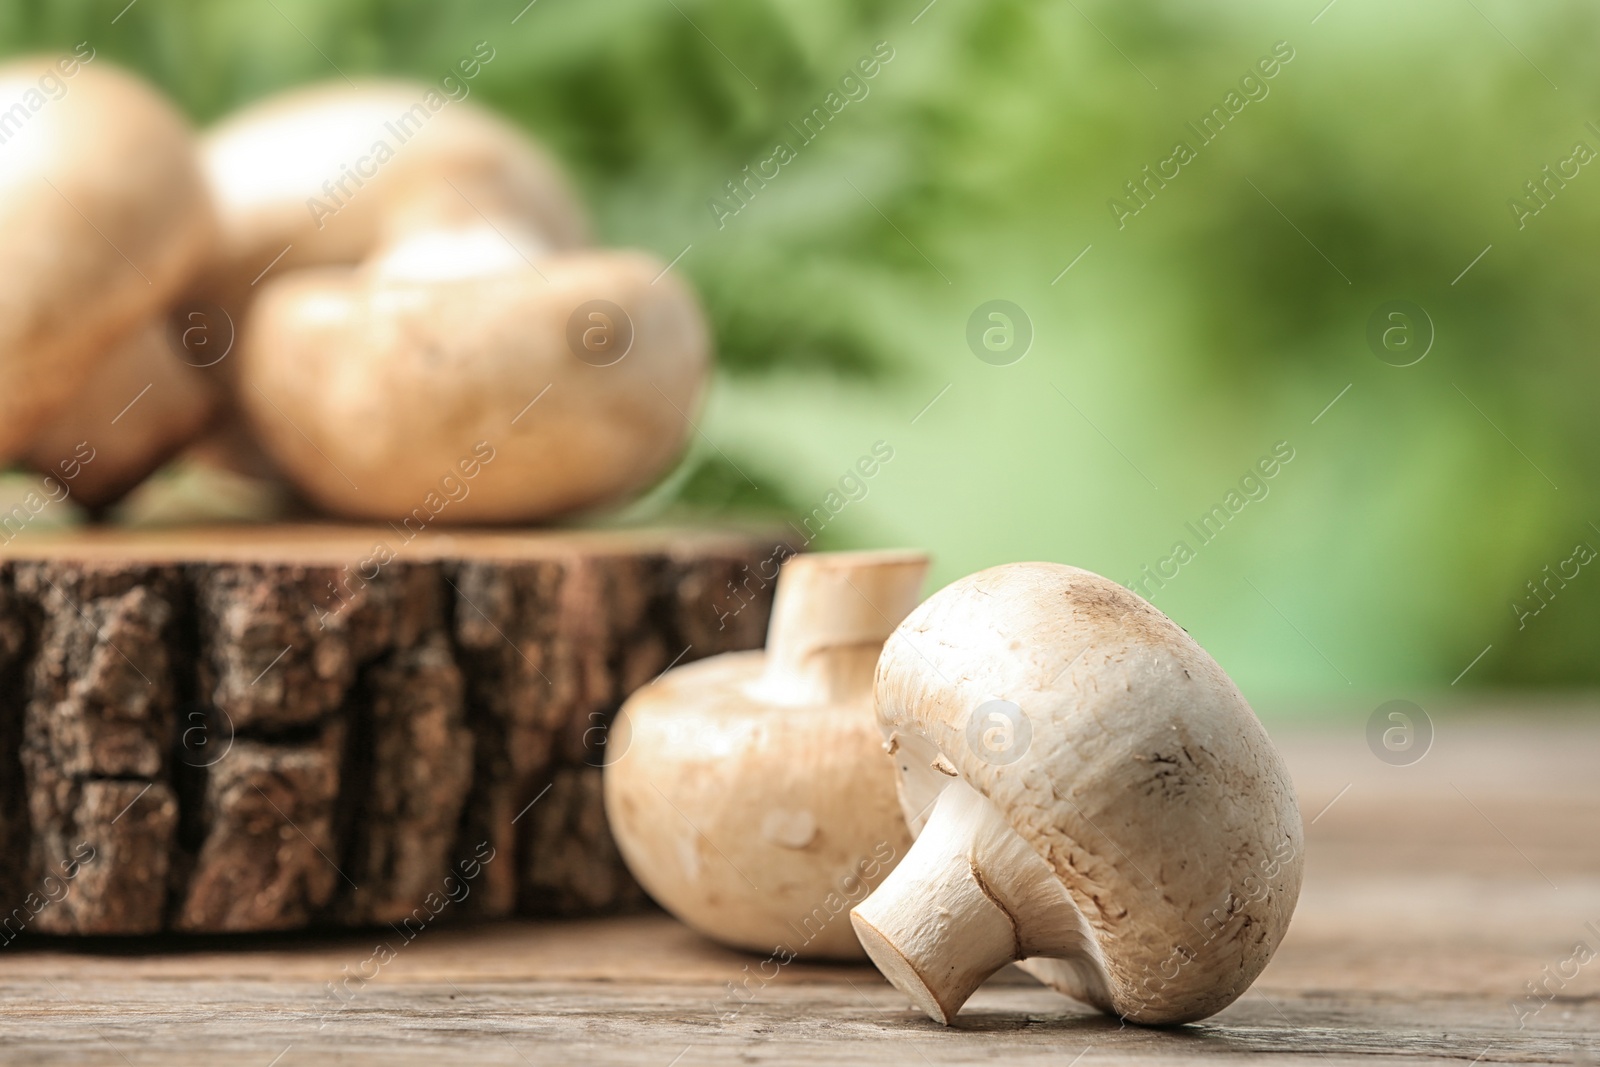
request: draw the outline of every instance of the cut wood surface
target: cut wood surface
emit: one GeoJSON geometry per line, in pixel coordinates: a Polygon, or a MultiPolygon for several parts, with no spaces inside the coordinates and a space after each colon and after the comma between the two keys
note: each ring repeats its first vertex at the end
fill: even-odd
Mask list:
{"type": "Polygon", "coordinates": [[[402,528],[305,525],[132,531],[91,529],[53,536],[15,536],[0,551],[0,889],[9,906],[67,892],[48,906],[0,915],[0,939],[17,933],[112,934],[239,932],[402,922],[464,880],[474,891],[451,910],[449,920],[525,914],[596,914],[639,906],[643,896],[624,870],[600,813],[599,778],[607,727],[622,698],[673,664],[762,644],[781,542],[762,532],[663,530],[433,533],[402,528]]]}
{"type": "Polygon", "coordinates": [[[0,953],[0,1062],[119,1064],[520,1064],[946,1064],[1260,1063],[1593,1064],[1600,1060],[1600,958],[1576,964],[1578,945],[1600,950],[1600,721],[1506,715],[1499,717],[1436,715],[1432,751],[1412,766],[1385,765],[1366,748],[1364,717],[1313,732],[1268,724],[1289,758],[1307,825],[1307,876],[1297,915],[1277,957],[1246,996],[1211,1020],[1167,1031],[1124,1026],[1081,1008],[1010,969],[984,986],[950,1029],[932,1024],[866,966],[780,965],[715,947],[659,913],[580,921],[505,920],[464,926],[305,935],[111,939],[18,938],[0,953]]]}

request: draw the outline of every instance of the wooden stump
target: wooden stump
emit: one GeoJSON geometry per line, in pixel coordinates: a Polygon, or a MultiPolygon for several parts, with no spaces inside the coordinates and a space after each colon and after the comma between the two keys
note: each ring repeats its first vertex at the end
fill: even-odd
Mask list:
{"type": "Polygon", "coordinates": [[[595,914],[641,902],[605,828],[598,785],[608,724],[624,697],[673,664],[762,644],[777,563],[791,550],[761,534],[652,531],[415,534],[391,527],[293,526],[140,532],[91,530],[53,537],[19,537],[0,549],[0,898],[18,903],[0,928],[64,934],[257,931],[328,925],[427,924],[444,915],[595,914]]]}

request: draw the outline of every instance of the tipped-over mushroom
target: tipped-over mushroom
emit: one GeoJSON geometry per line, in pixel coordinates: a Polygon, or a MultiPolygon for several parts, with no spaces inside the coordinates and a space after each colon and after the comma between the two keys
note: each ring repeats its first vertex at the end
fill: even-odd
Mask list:
{"type": "Polygon", "coordinates": [[[856,931],[879,969],[933,1019],[947,1024],[984,979],[1013,959],[1055,989],[1109,1013],[1149,1025],[1181,1023],[1214,1014],[1242,994],[1266,964],[1285,933],[1298,895],[1302,870],[1302,828],[1291,784],[1280,757],[1233,682],[1187,633],[1141,598],[1105,578],[1065,565],[1023,562],[978,572],[941,590],[909,616],[886,645],[874,682],[878,719],[898,766],[901,802],[917,840],[904,862],[851,916],[856,931]]]}
{"type": "Polygon", "coordinates": [[[799,555],[781,567],[766,651],[729,653],[675,669],[629,698],[607,741],[604,800],[613,832],[629,868],[656,900],[687,924],[710,938],[744,949],[810,957],[859,958],[860,948],[845,917],[905,852],[911,842],[894,797],[893,773],[871,715],[871,677],[884,638],[915,603],[928,564],[925,556],[908,551],[799,555]]]}
{"type": "Polygon", "coordinates": [[[25,58],[0,65],[0,99],[7,106],[0,123],[0,271],[6,282],[0,289],[0,461],[15,458],[84,387],[96,370],[127,336],[162,313],[209,250],[216,227],[189,129],[182,117],[143,82],[110,66],[85,44],[64,58],[25,58]]]}

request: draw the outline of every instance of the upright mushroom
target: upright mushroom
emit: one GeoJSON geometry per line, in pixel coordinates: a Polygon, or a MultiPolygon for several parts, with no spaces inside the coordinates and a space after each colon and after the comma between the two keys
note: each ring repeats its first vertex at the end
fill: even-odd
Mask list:
{"type": "Polygon", "coordinates": [[[15,458],[66,408],[127,337],[162,314],[209,251],[216,229],[189,128],[175,109],[142,81],[97,59],[87,44],[62,58],[31,57],[0,64],[0,101],[13,102],[0,122],[0,293],[0,460],[15,458]]]}
{"type": "Polygon", "coordinates": [[[690,288],[651,256],[630,252],[575,251],[528,262],[487,226],[417,234],[363,267],[296,270],[266,285],[250,315],[241,346],[239,396],[266,451],[313,502],[336,515],[396,521],[415,531],[436,523],[535,521],[620,500],[647,485],[671,466],[689,435],[710,361],[707,327],[690,288]]]}
{"type": "Polygon", "coordinates": [[[1286,931],[1298,895],[1303,861],[1301,819],[1283,762],[1235,685],[1187,633],[1147,602],[1113,582],[1075,567],[1023,562],[978,572],[939,591],[909,616],[886,646],[874,681],[878,720],[899,768],[900,799],[917,840],[906,859],[851,916],[864,947],[883,973],[933,1019],[947,1024],[984,979],[1013,959],[1063,993],[1133,1022],[1176,1024],[1214,1014],[1242,994],[1267,963],[1286,931]]]}
{"type": "Polygon", "coordinates": [[[246,305],[233,392],[266,455],[316,507],[338,515],[403,523],[413,530],[436,523],[536,521],[617,502],[650,484],[674,462],[688,437],[709,367],[710,341],[698,302],[668,265],[640,253],[583,251],[589,225],[560,172],[526,134],[471,102],[450,100],[430,86],[399,81],[315,87],[264,102],[223,123],[206,138],[205,160],[222,216],[223,246],[207,290],[227,307],[246,305]]]}
{"type": "Polygon", "coordinates": [[[119,499],[167,459],[202,432],[214,414],[221,395],[220,382],[206,370],[187,363],[174,352],[165,315],[148,321],[106,356],[97,371],[28,446],[24,459],[35,469],[53,476],[71,466],[80,467],[69,488],[75,499],[89,508],[100,508],[119,499]],[[80,465],[74,462],[86,446],[93,450],[94,461],[80,465]]]}
{"type": "MultiPolygon", "coordinates": [[[[306,267],[355,267],[415,233],[424,236],[471,225],[532,259],[587,242],[588,220],[555,163],[526,134],[472,101],[449,98],[439,87],[399,79],[318,84],[269,97],[232,115],[207,132],[202,147],[204,170],[220,213],[221,237],[209,268],[191,295],[243,329],[254,298],[279,278],[306,267]]],[[[245,426],[244,400],[265,408],[256,383],[241,383],[236,358],[218,369],[234,386],[229,416],[218,420],[216,431],[182,458],[196,482],[246,488],[272,511],[282,510],[295,495],[288,483],[306,480],[299,470],[279,471],[282,461],[245,426]]],[[[408,493],[404,510],[415,509],[445,474],[435,470],[430,488],[408,493]]],[[[265,433],[296,432],[281,419],[265,433]]],[[[456,467],[462,457],[455,455],[428,466],[456,467]]],[[[474,74],[473,60],[463,60],[462,72],[474,74]]],[[[465,485],[458,472],[450,486],[465,485]]]]}
{"type": "Polygon", "coordinates": [[[780,570],[766,651],[725,654],[674,669],[628,699],[608,738],[604,788],[607,814],[622,855],[647,892],[677,917],[709,938],[744,949],[810,957],[858,958],[861,950],[844,916],[904,854],[910,839],[895,802],[892,765],[884,754],[871,712],[871,677],[885,638],[915,603],[928,564],[925,555],[912,552],[859,552],[795,556],[780,570]]]}

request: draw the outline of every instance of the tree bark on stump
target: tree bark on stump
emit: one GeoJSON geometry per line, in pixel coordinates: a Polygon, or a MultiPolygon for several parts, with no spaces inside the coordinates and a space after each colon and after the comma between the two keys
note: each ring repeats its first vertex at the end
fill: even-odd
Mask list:
{"type": "Polygon", "coordinates": [[[397,527],[294,526],[23,536],[0,548],[0,924],[0,935],[267,931],[321,926],[426,925],[436,917],[593,914],[637,906],[645,898],[623,866],[604,822],[599,785],[609,724],[623,698],[674,664],[762,645],[777,565],[791,551],[782,540],[752,532],[638,531],[471,532],[411,535],[397,527]]]}

